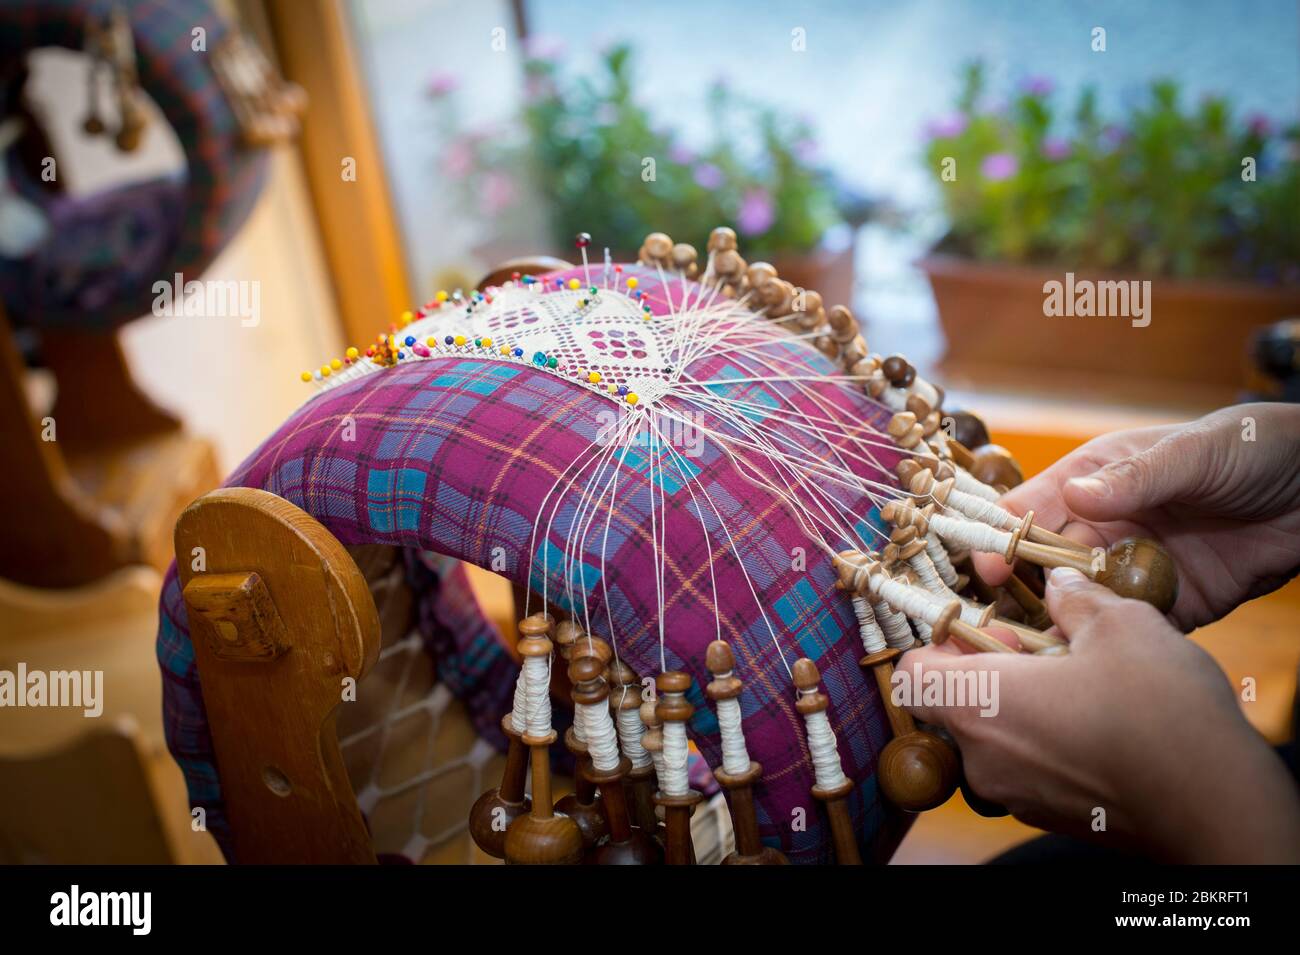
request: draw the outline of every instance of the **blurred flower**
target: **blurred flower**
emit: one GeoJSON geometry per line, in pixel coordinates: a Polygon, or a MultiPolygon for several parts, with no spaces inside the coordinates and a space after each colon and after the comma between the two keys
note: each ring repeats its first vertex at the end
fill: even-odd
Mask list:
{"type": "Polygon", "coordinates": [[[483,178],[482,187],[482,192],[485,209],[490,216],[498,214],[512,203],[515,197],[515,188],[513,182],[505,175],[495,171],[486,173],[483,178]]]}
{"type": "Polygon", "coordinates": [[[442,170],[444,174],[451,178],[459,180],[465,178],[472,172],[475,165],[475,158],[474,151],[470,143],[464,139],[457,139],[448,144],[442,159],[442,170]]]}
{"type": "Polygon", "coordinates": [[[1055,137],[1049,136],[1044,139],[1041,149],[1045,158],[1054,161],[1060,161],[1065,159],[1071,154],[1071,146],[1068,140],[1061,137],[1055,137]]]}
{"type": "Polygon", "coordinates": [[[1003,181],[1015,175],[1019,168],[1017,159],[1013,155],[1006,153],[994,153],[987,156],[981,163],[980,170],[983,177],[991,181],[1003,181]]]}
{"type": "Polygon", "coordinates": [[[1268,116],[1260,113],[1254,113],[1247,120],[1247,127],[1250,133],[1261,138],[1268,137],[1272,131],[1272,124],[1268,116]]]}
{"type": "Polygon", "coordinates": [[[743,235],[757,235],[766,232],[772,225],[775,220],[775,209],[771,196],[764,188],[752,188],[745,192],[737,217],[737,227],[743,235]]]}
{"type": "Polygon", "coordinates": [[[794,155],[800,162],[811,165],[817,161],[818,157],[818,149],[816,141],[811,138],[802,138],[794,143],[792,150],[794,155]]]}
{"type": "Polygon", "coordinates": [[[558,37],[545,35],[526,36],[523,43],[525,55],[531,59],[552,61],[561,58],[567,49],[563,40],[558,37]]]}
{"type": "Polygon", "coordinates": [[[1030,96],[1045,97],[1051,94],[1054,88],[1054,82],[1049,78],[1042,75],[1025,77],[1021,85],[1022,91],[1030,96]]]}
{"type": "Polygon", "coordinates": [[[453,73],[443,71],[432,74],[426,86],[426,94],[434,98],[446,96],[456,91],[460,85],[459,78],[453,73]]]}
{"type": "Polygon", "coordinates": [[[698,185],[706,189],[718,189],[725,183],[725,178],[721,169],[712,163],[702,163],[694,167],[693,178],[698,185]]]}
{"type": "Polygon", "coordinates": [[[555,87],[553,80],[549,77],[530,73],[525,80],[525,100],[531,103],[555,94],[555,87]]]}
{"type": "Polygon", "coordinates": [[[927,123],[925,129],[927,139],[954,138],[961,135],[968,128],[969,120],[965,113],[958,111],[954,111],[927,123]]]}
{"type": "Polygon", "coordinates": [[[669,150],[669,157],[672,162],[681,165],[689,165],[695,160],[696,154],[689,148],[679,144],[674,143],[669,150]]]}
{"type": "Polygon", "coordinates": [[[1100,136],[1103,147],[1110,149],[1116,148],[1124,143],[1128,137],[1128,132],[1121,126],[1114,124],[1108,124],[1102,130],[1100,136]]]}

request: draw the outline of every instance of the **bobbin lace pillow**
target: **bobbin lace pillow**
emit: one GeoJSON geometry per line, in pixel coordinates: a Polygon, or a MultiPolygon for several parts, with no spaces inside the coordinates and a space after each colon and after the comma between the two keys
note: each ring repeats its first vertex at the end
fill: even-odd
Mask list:
{"type": "MultiPolygon", "coordinates": [[[[712,766],[721,763],[717,720],[698,689],[710,681],[704,651],[719,636],[730,643],[746,688],[741,701],[750,753],[764,768],[756,794],[760,831],[798,863],[830,860],[830,840],[812,797],[813,768],[788,669],[796,658],[812,658],[820,670],[845,774],[855,785],[848,804],[860,843],[876,859],[890,854],[905,828],[902,815],[878,797],[873,773],[889,732],[877,690],[857,665],[861,650],[851,606],[837,588],[831,556],[816,543],[816,516],[790,502],[793,491],[825,460],[856,478],[834,496],[835,520],[866,540],[882,526],[865,487],[886,482],[899,454],[851,442],[852,428],[883,430],[890,412],[837,381],[834,365],[796,336],[734,318],[728,303],[705,331],[682,301],[704,304],[694,282],[663,282],[652,268],[623,267],[642,295],[612,295],[581,268],[538,279],[564,296],[516,287],[502,301],[468,300],[397,333],[405,359],[383,370],[346,368],[335,386],[309,400],[239,468],[227,483],[270,490],[309,512],[345,544],[380,543],[430,550],[498,570],[537,593],[612,643],[619,657],[643,677],[674,668],[694,678],[691,736],[712,766]],[[590,308],[591,318],[557,331],[546,310],[590,308]],[[598,304],[580,306],[594,284],[598,304]]],[[[173,668],[188,639],[184,610],[171,575],[163,598],[168,634],[160,634],[160,660],[173,668]]],[[[168,724],[168,741],[176,753],[207,730],[168,724]]],[[[219,801],[219,779],[189,772],[191,788],[219,801]]],[[[504,682],[498,715],[508,709],[513,675],[504,682]]],[[[167,681],[169,701],[184,693],[184,680],[167,681]]]]}

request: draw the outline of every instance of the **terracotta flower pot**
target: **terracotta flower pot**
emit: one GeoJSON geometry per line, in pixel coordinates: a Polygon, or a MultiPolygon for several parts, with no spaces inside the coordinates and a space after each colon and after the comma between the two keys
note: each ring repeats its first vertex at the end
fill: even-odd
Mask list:
{"type": "Polygon", "coordinates": [[[1059,381],[1074,383],[1068,373],[1078,373],[1085,378],[1142,379],[1158,387],[1162,382],[1195,387],[1202,396],[1231,394],[1246,382],[1248,338],[1257,327],[1300,312],[1300,286],[1281,287],[1215,280],[1152,279],[1144,302],[1146,316],[1114,315],[1047,314],[1047,282],[1061,283],[1063,293],[1057,302],[1075,301],[1068,292],[1083,293],[1084,284],[1135,280],[1135,276],[1076,271],[1069,280],[1066,270],[984,263],[943,255],[931,255],[918,263],[930,281],[948,346],[942,364],[945,372],[981,381],[1023,377],[1048,381],[1056,372],[1066,373],[1059,381]]]}

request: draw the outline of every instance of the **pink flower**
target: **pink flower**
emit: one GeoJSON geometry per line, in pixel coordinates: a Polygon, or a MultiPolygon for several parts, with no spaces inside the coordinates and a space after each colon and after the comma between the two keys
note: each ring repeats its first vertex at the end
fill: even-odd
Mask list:
{"type": "Polygon", "coordinates": [[[482,188],[482,193],[485,209],[489,215],[496,215],[509,206],[515,197],[515,188],[513,182],[506,176],[498,172],[489,172],[483,177],[482,188]]]}
{"type": "Polygon", "coordinates": [[[706,189],[716,189],[721,187],[726,179],[720,168],[711,163],[701,163],[694,168],[693,177],[697,184],[706,189]]]}
{"type": "Polygon", "coordinates": [[[443,173],[452,179],[463,179],[472,172],[475,160],[474,153],[471,145],[463,140],[456,140],[449,144],[443,156],[441,165],[443,173]]]}
{"type": "Polygon", "coordinates": [[[1254,113],[1247,119],[1247,127],[1250,133],[1260,138],[1264,138],[1268,137],[1272,129],[1272,124],[1268,116],[1261,113],[1254,113]]]}
{"type": "Polygon", "coordinates": [[[431,76],[426,86],[426,92],[430,97],[438,98],[446,96],[454,92],[460,85],[458,77],[450,72],[437,72],[431,76]]]}
{"type": "Polygon", "coordinates": [[[766,232],[773,224],[775,217],[775,209],[771,198],[765,189],[753,188],[745,192],[737,217],[737,225],[741,233],[748,235],[757,235],[766,232]]]}
{"type": "Polygon", "coordinates": [[[673,144],[669,150],[669,157],[671,161],[679,165],[687,165],[694,161],[695,157],[695,153],[688,148],[679,144],[673,144]]]}
{"type": "Polygon", "coordinates": [[[986,157],[981,164],[980,170],[985,179],[996,182],[1005,180],[1015,175],[1018,171],[1018,161],[1013,155],[1006,153],[994,153],[986,157]]]}

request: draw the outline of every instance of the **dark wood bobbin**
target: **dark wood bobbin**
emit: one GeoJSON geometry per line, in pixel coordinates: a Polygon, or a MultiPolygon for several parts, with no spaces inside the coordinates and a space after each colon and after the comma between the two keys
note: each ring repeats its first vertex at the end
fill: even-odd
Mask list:
{"type": "MultiPolygon", "coordinates": [[[[599,804],[597,787],[584,775],[583,769],[589,762],[586,743],[579,739],[574,727],[570,726],[564,734],[564,744],[575,760],[574,792],[565,795],[556,802],[555,809],[573,819],[582,833],[585,847],[589,850],[599,843],[609,832],[607,820],[599,804]]],[[[599,638],[590,637],[578,623],[569,619],[558,624],[555,631],[555,641],[562,660],[570,661],[589,655],[609,657],[613,655],[607,643],[599,638]]]]}
{"type": "Polygon", "coordinates": [[[1018,486],[1024,481],[1022,469],[1011,453],[1001,446],[989,443],[972,450],[972,465],[968,470],[976,479],[1003,492],[1018,486]]]}
{"type": "MultiPolygon", "coordinates": [[[[817,785],[812,786],[812,794],[825,806],[832,835],[832,840],[837,861],[840,865],[861,865],[862,861],[848,807],[847,799],[852,790],[852,781],[846,778],[840,785],[828,788],[817,785]]],[[[819,689],[820,675],[816,665],[810,660],[801,657],[792,668],[795,686],[801,691],[795,708],[805,717],[810,713],[823,712],[829,707],[829,700],[819,689]]]]}
{"type": "MultiPolygon", "coordinates": [[[[506,833],[510,824],[518,817],[528,812],[531,802],[525,794],[529,759],[527,746],[513,726],[512,714],[507,714],[502,720],[502,729],[508,740],[507,759],[499,786],[484,792],[476,801],[469,814],[468,826],[472,839],[482,851],[495,858],[504,859],[506,833]]],[[[549,623],[549,617],[536,615],[519,622],[520,637],[535,631],[539,625],[549,623]]]]}
{"type": "MultiPolygon", "coordinates": [[[[701,793],[689,788],[682,794],[667,794],[661,789],[655,793],[655,803],[665,810],[665,863],[672,865],[690,865],[696,863],[690,827],[690,820],[695,807],[703,798],[701,793]]],[[[671,722],[684,724],[694,714],[694,707],[684,696],[691,684],[691,679],[685,672],[667,670],[659,675],[656,682],[660,698],[654,710],[658,719],[665,725],[671,722]]]]}
{"type": "MultiPolygon", "coordinates": [[[[656,864],[662,861],[662,851],[652,835],[632,826],[623,781],[632,767],[627,756],[619,756],[616,766],[603,770],[596,767],[590,757],[584,761],[581,771],[591,785],[599,786],[603,811],[608,821],[607,836],[587,854],[584,861],[589,864],[608,865],[656,864]]],[[[609,692],[605,677],[605,665],[595,654],[576,658],[569,666],[569,677],[573,684],[575,705],[600,707],[605,718],[609,719],[607,707],[609,692]]],[[[612,733],[614,728],[611,720],[609,727],[612,733]]]]}
{"type": "MultiPolygon", "coordinates": [[[[653,761],[648,759],[640,766],[632,765],[624,781],[624,787],[628,794],[634,825],[652,834],[659,835],[662,828],[656,815],[653,799],[656,785],[653,761]]],[[[642,688],[637,674],[623,660],[615,660],[607,668],[607,679],[610,685],[610,707],[616,721],[620,720],[621,711],[640,710],[643,702],[641,698],[642,688]]]]}
{"type": "MultiPolygon", "coordinates": [[[[504,846],[506,863],[511,864],[577,864],[581,862],[583,851],[582,835],[576,823],[567,816],[554,812],[552,793],[552,782],[548,749],[558,736],[553,729],[543,735],[523,734],[522,741],[529,747],[532,776],[532,799],[529,812],[516,818],[509,826],[504,846]]],[[[526,667],[529,659],[549,657],[553,645],[548,635],[552,622],[539,615],[524,619],[520,626],[519,652],[524,656],[526,667]]]]}
{"type": "MultiPolygon", "coordinates": [[[[734,776],[721,766],[713,771],[714,777],[728,793],[728,801],[737,848],[723,860],[723,865],[785,865],[789,863],[785,855],[775,848],[763,845],[759,838],[753,788],[762,778],[761,764],[751,760],[747,771],[734,776]]],[[[706,687],[706,693],[713,702],[738,698],[743,688],[742,682],[732,674],[735,664],[733,651],[725,641],[718,640],[711,642],[706,655],[706,665],[714,678],[706,687]]]]}
{"type": "Polygon", "coordinates": [[[508,740],[506,763],[499,786],[485,791],[474,804],[469,814],[469,831],[476,845],[487,855],[500,859],[505,859],[505,843],[508,827],[514,820],[528,812],[531,802],[525,794],[529,755],[528,747],[523,743],[521,734],[515,731],[511,714],[507,714],[502,720],[502,729],[508,740]]]}
{"type": "Polygon", "coordinates": [[[958,786],[960,775],[959,755],[952,744],[938,735],[918,728],[910,714],[893,702],[891,682],[895,661],[901,654],[898,649],[889,648],[863,657],[859,664],[874,677],[894,737],[882,751],[877,764],[877,774],[882,792],[891,803],[905,811],[918,812],[937,807],[947,801],[958,786]]]}

